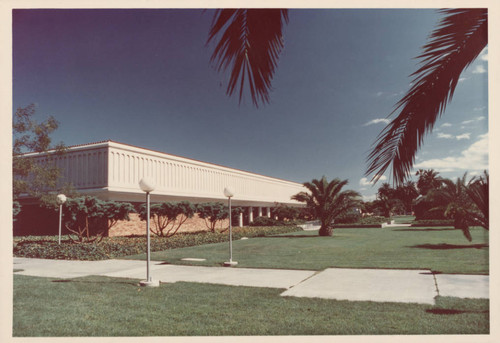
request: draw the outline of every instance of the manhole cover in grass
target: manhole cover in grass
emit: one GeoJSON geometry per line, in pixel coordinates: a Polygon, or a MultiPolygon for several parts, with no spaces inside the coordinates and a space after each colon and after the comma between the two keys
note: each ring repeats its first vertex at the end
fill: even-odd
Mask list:
{"type": "Polygon", "coordinates": [[[197,262],[206,261],[206,259],[198,258],[183,258],[180,260],[185,261],[195,261],[197,262]]]}

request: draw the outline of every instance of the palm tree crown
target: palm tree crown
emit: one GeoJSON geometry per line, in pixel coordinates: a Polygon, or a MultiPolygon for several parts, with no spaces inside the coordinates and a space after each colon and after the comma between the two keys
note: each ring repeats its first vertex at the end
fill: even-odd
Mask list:
{"type": "Polygon", "coordinates": [[[314,179],[310,182],[302,184],[311,192],[301,192],[293,196],[292,199],[302,202],[305,202],[307,207],[311,210],[315,217],[321,220],[321,226],[318,234],[322,236],[332,235],[333,227],[332,227],[334,219],[352,209],[360,205],[360,195],[358,192],[351,190],[342,191],[342,189],[348,182],[348,180],[341,180],[337,178],[329,182],[324,176],[320,180],[314,179]]]}
{"type": "Polygon", "coordinates": [[[365,175],[375,174],[373,180],[378,180],[392,163],[392,176],[395,183],[402,183],[409,175],[414,162],[416,153],[423,141],[424,135],[431,131],[437,119],[444,111],[447,103],[451,100],[462,71],[470,65],[487,45],[487,28],[488,24],[487,9],[449,9],[440,11],[447,16],[442,19],[438,28],[432,33],[430,42],[423,47],[423,52],[419,57],[422,65],[414,74],[413,86],[397,104],[393,113],[400,110],[399,115],[390,122],[380,134],[373,149],[368,157],[368,167],[365,175]]]}
{"type": "Polygon", "coordinates": [[[220,35],[220,38],[211,57],[211,62],[215,62],[218,70],[231,68],[229,83],[226,92],[230,97],[239,87],[239,100],[242,100],[244,86],[247,82],[253,102],[256,107],[260,103],[269,103],[269,93],[271,89],[271,83],[280,53],[283,47],[283,22],[288,22],[288,11],[284,9],[222,9],[216,11],[209,34],[208,43],[220,35]]]}

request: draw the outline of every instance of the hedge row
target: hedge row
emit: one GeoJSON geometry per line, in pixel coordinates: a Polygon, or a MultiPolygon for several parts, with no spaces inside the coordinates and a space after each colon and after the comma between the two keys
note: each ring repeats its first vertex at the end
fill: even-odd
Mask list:
{"type": "MultiPolygon", "coordinates": [[[[101,260],[144,253],[146,252],[146,236],[117,237],[105,237],[99,244],[91,243],[84,243],[80,244],[72,243],[65,237],[63,237],[62,245],[58,245],[58,236],[28,236],[14,238],[14,256],[21,257],[52,259],[77,260],[101,260]]],[[[150,248],[152,252],[228,241],[228,232],[220,233],[203,232],[192,233],[181,233],[169,238],[151,236],[150,248]]],[[[260,237],[292,232],[301,231],[300,228],[293,226],[284,226],[280,227],[252,227],[234,228],[233,233],[233,240],[237,240],[243,237],[260,237]]]]}

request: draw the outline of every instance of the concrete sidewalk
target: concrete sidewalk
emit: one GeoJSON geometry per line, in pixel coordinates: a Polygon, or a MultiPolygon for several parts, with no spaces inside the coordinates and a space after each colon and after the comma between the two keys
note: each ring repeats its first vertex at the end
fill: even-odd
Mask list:
{"type": "MultiPolygon", "coordinates": [[[[309,297],[341,300],[416,303],[433,304],[436,295],[466,298],[489,298],[489,275],[459,275],[433,274],[428,270],[351,269],[345,268],[330,268],[320,271],[242,268],[187,266],[164,264],[158,261],[151,261],[151,276],[163,283],[171,283],[180,281],[219,284],[237,286],[262,287],[285,289],[281,296],[309,297]]],[[[15,274],[45,277],[62,278],[70,278],[94,275],[142,279],[146,278],[146,261],[124,260],[80,261],[14,258],[14,269],[23,269],[15,274]]]]}

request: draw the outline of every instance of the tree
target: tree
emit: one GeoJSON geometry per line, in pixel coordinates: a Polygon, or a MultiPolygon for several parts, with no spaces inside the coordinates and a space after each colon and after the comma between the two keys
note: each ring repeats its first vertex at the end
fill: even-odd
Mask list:
{"type": "MultiPolygon", "coordinates": [[[[188,218],[192,218],[195,212],[195,207],[187,201],[183,201],[179,202],[166,202],[159,204],[154,204],[150,206],[150,217],[153,221],[154,225],[150,227],[151,232],[161,237],[170,237],[176,234],[179,229],[185,222],[188,218]]],[[[147,220],[147,209],[145,205],[142,205],[139,213],[141,220],[147,220]]]]}
{"type": "Polygon", "coordinates": [[[416,185],[420,194],[425,196],[430,190],[439,188],[442,184],[442,178],[437,175],[440,174],[432,169],[425,170],[419,169],[415,175],[419,177],[416,185]]]}
{"type": "Polygon", "coordinates": [[[396,104],[396,108],[391,114],[399,110],[399,114],[388,124],[378,136],[374,147],[368,157],[368,167],[365,175],[374,174],[373,180],[378,180],[392,164],[392,177],[397,185],[402,183],[409,175],[415,160],[415,156],[423,141],[425,134],[431,131],[438,117],[444,113],[447,103],[451,100],[461,74],[478,56],[487,44],[488,10],[474,8],[472,9],[447,9],[439,11],[445,15],[431,35],[431,40],[423,48],[423,53],[417,57],[421,59],[422,66],[411,76],[415,76],[410,89],[402,99],[396,104]]]}
{"type": "Polygon", "coordinates": [[[411,213],[413,209],[413,202],[418,196],[418,192],[414,181],[408,181],[401,185],[397,186],[395,190],[395,196],[403,203],[404,209],[406,213],[411,213]]]}
{"type": "Polygon", "coordinates": [[[230,68],[230,78],[226,92],[230,97],[239,87],[239,99],[241,103],[245,80],[248,84],[253,103],[257,108],[259,103],[269,103],[269,95],[272,80],[280,53],[283,48],[283,23],[288,21],[288,11],[284,9],[221,9],[216,11],[212,23],[207,43],[220,37],[211,56],[211,62],[215,62],[217,70],[230,68]]]}
{"type": "Polygon", "coordinates": [[[58,123],[52,115],[46,120],[38,124],[33,118],[35,114],[35,105],[32,104],[24,108],[18,108],[14,116],[13,123],[13,196],[16,201],[22,193],[40,200],[44,203],[53,200],[47,190],[56,190],[58,180],[60,175],[60,171],[55,164],[55,157],[59,156],[64,153],[64,145],[60,143],[54,146],[51,145],[52,141],[50,136],[58,127],[58,123]],[[26,153],[43,153],[53,149],[56,152],[44,158],[28,158],[21,156],[26,153]]]}
{"type": "Polygon", "coordinates": [[[478,225],[482,226],[487,230],[489,230],[489,175],[487,171],[484,171],[483,175],[479,177],[474,177],[470,180],[466,189],[467,194],[476,206],[477,212],[474,216],[474,220],[478,225]]]}
{"type": "Polygon", "coordinates": [[[90,243],[95,241],[100,242],[104,235],[106,227],[104,227],[100,221],[104,215],[102,209],[100,200],[94,197],[85,196],[87,197],[71,198],[67,199],[63,206],[63,215],[65,228],[70,232],[69,237],[72,242],[79,243],[90,243]],[[71,236],[72,234],[76,235],[76,239],[71,236]],[[94,232],[90,233],[92,228],[94,232]],[[95,231],[96,235],[93,234],[95,231]]]}
{"type": "Polygon", "coordinates": [[[228,207],[221,203],[202,203],[196,205],[196,212],[200,218],[204,219],[206,225],[210,232],[215,232],[217,223],[220,222],[222,227],[222,221],[228,218],[228,207]]]}
{"type": "MultiPolygon", "coordinates": [[[[488,9],[469,8],[468,9],[445,9],[440,11],[444,16],[430,37],[430,41],[423,48],[423,53],[417,57],[421,59],[422,66],[410,76],[415,76],[411,88],[397,104],[392,114],[400,110],[398,116],[391,121],[378,136],[374,147],[368,157],[367,176],[374,174],[373,180],[377,181],[391,165],[394,182],[401,185],[409,175],[414,162],[416,153],[422,144],[425,134],[431,131],[438,117],[444,113],[447,103],[451,100],[461,74],[477,57],[487,45],[488,9]]],[[[288,11],[284,9],[224,9],[216,11],[211,27],[207,43],[220,37],[210,60],[215,61],[218,70],[230,68],[230,80],[226,92],[230,97],[238,87],[240,103],[246,80],[255,106],[260,102],[268,103],[272,80],[283,44],[283,23],[288,23],[288,11]]]]}
{"type": "Polygon", "coordinates": [[[467,173],[465,173],[462,178],[457,178],[456,183],[449,179],[442,179],[443,186],[439,188],[430,190],[426,197],[437,205],[437,207],[430,210],[440,210],[444,212],[445,217],[450,218],[454,220],[454,227],[461,230],[466,238],[470,241],[472,240],[469,229],[469,226],[474,223],[474,205],[471,199],[468,195],[467,190],[466,177],[467,173]]]}
{"type": "Polygon", "coordinates": [[[112,201],[103,201],[95,197],[89,196],[68,198],[63,207],[64,221],[66,229],[71,233],[69,236],[71,241],[81,243],[100,242],[104,236],[108,234],[110,229],[120,220],[130,220],[129,213],[134,212],[133,206],[129,203],[120,203],[112,201]],[[75,234],[77,238],[70,237],[75,234]]]}
{"type": "Polygon", "coordinates": [[[333,232],[333,223],[336,218],[355,208],[360,206],[361,202],[359,193],[352,190],[348,190],[342,191],[342,188],[349,182],[347,180],[334,179],[329,183],[324,175],[320,180],[314,179],[310,182],[307,182],[303,184],[310,192],[301,192],[293,196],[292,199],[306,203],[307,206],[321,222],[321,226],[319,232],[319,236],[332,236],[333,232]]]}
{"type": "Polygon", "coordinates": [[[298,208],[284,205],[284,204],[279,203],[275,203],[275,207],[273,208],[272,212],[274,216],[277,216],[279,221],[291,220],[295,220],[299,217],[300,211],[298,208]]]}

